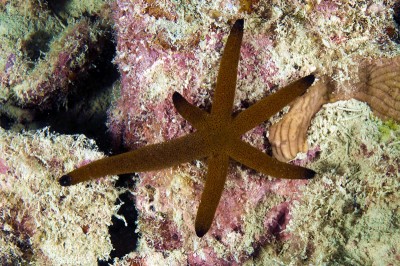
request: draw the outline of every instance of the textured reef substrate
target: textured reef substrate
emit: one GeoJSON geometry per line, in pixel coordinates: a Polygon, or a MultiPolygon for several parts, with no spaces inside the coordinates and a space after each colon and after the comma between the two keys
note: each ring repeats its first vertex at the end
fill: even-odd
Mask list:
{"type": "MultiPolygon", "coordinates": [[[[120,206],[114,204],[124,189],[115,188],[114,177],[62,189],[56,181],[60,176],[103,155],[97,151],[94,142],[81,135],[68,136],[50,133],[48,129],[19,133],[15,130],[36,122],[35,112],[58,113],[72,96],[85,94],[85,86],[78,86],[96,66],[92,62],[106,50],[106,39],[114,38],[118,48],[113,62],[118,66],[121,78],[103,100],[109,104],[107,125],[114,149],[133,149],[148,144],[161,142],[193,131],[192,127],[181,118],[173,108],[171,97],[174,91],[179,92],[200,108],[210,110],[220,58],[231,25],[238,18],[245,18],[245,31],[239,67],[235,112],[246,108],[260,99],[294,80],[311,73],[332,78],[340,96],[352,95],[354,88],[347,85],[358,77],[358,67],[362,61],[399,56],[398,19],[399,4],[394,1],[379,2],[363,1],[352,3],[345,1],[187,1],[117,0],[109,3],[104,1],[62,1],[58,4],[40,1],[0,1],[0,21],[9,21],[1,26],[0,65],[0,111],[2,116],[16,124],[0,132],[0,259],[1,263],[30,263],[51,265],[80,264],[94,264],[99,260],[108,261],[113,247],[108,227],[120,206]],[[111,37],[110,25],[114,25],[114,37],[111,37]]],[[[312,181],[287,181],[261,175],[236,164],[231,164],[225,189],[210,232],[201,239],[194,234],[194,220],[204,182],[205,168],[202,160],[157,172],[141,173],[134,176],[135,184],[129,192],[138,212],[137,227],[128,222],[128,228],[140,235],[136,249],[127,253],[116,252],[114,265],[254,265],[288,264],[399,265],[400,176],[400,125],[396,122],[379,120],[365,103],[351,99],[324,105],[312,120],[307,136],[308,152],[297,155],[294,163],[306,165],[319,173],[312,181]]],[[[262,151],[270,153],[269,128],[286,114],[285,110],[245,135],[244,139],[262,151]]],[[[76,118],[84,115],[77,111],[76,118]]]]}

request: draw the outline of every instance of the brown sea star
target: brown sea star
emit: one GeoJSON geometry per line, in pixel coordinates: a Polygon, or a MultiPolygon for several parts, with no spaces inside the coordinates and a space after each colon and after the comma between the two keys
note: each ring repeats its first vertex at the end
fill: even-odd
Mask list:
{"type": "Polygon", "coordinates": [[[208,172],[204,190],[196,217],[195,228],[197,236],[201,237],[209,230],[224,187],[230,158],[262,173],[279,178],[294,179],[309,179],[315,175],[315,171],[305,168],[280,162],[241,140],[241,135],[266,120],[296,98],[306,92],[307,88],[314,82],[314,76],[310,75],[290,84],[276,93],[261,100],[233,118],[232,113],[241,43],[243,35],[243,20],[237,20],[231,30],[221,61],[211,114],[206,112],[188,103],[179,93],[175,92],[173,96],[173,102],[179,113],[197,129],[194,133],[159,144],[149,145],[133,151],[96,161],[75,170],[60,178],[60,184],[66,186],[107,175],[113,175],[156,170],[207,157],[208,163],[208,172]]]}

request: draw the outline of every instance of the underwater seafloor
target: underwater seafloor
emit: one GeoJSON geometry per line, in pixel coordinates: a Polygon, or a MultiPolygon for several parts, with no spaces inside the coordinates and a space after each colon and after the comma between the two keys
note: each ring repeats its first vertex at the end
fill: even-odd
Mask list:
{"type": "MultiPolygon", "coordinates": [[[[400,1],[328,1],[220,0],[216,1],[92,0],[41,1],[37,0],[0,0],[0,265],[332,265],[400,265],[400,126],[398,116],[382,120],[367,103],[353,99],[359,70],[364,61],[400,57],[400,1]],[[105,178],[69,187],[61,187],[58,182],[61,175],[98,158],[175,138],[194,130],[173,108],[171,96],[176,90],[202,109],[210,109],[220,59],[231,25],[238,18],[244,18],[245,24],[238,75],[234,112],[244,110],[260,99],[293,81],[312,73],[319,77],[328,76],[337,84],[336,99],[318,109],[307,131],[307,152],[298,154],[292,162],[316,170],[317,176],[311,180],[280,180],[260,174],[237,163],[231,163],[225,188],[211,229],[202,239],[194,233],[194,221],[204,183],[206,163],[202,160],[159,171],[105,178]]],[[[288,114],[286,109],[244,135],[243,139],[270,155],[269,127],[288,114]]],[[[395,110],[383,115],[400,113],[400,84],[397,80],[397,90],[381,101],[392,101],[395,110]]],[[[400,67],[394,64],[393,71],[400,74],[400,67]]]]}

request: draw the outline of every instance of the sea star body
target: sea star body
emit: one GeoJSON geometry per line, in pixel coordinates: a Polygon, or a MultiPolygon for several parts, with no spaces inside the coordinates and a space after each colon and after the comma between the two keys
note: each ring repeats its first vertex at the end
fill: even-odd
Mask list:
{"type": "Polygon", "coordinates": [[[232,108],[234,99],[240,50],[243,33],[243,20],[237,20],[230,33],[221,61],[213,104],[210,114],[188,103],[179,93],[175,93],[173,97],[174,104],[180,114],[197,128],[197,132],[159,144],[149,145],[131,152],[99,160],[71,172],[60,178],[60,185],[70,185],[107,175],[111,175],[156,170],[207,157],[208,161],[208,171],[205,188],[202,196],[195,223],[196,234],[201,237],[208,231],[211,225],[223,190],[228,169],[229,157],[259,172],[279,178],[294,179],[310,179],[316,174],[313,170],[280,162],[239,139],[241,135],[266,120],[296,98],[304,93],[314,81],[314,76],[310,75],[292,83],[275,94],[261,100],[236,116],[232,118],[232,108]]]}

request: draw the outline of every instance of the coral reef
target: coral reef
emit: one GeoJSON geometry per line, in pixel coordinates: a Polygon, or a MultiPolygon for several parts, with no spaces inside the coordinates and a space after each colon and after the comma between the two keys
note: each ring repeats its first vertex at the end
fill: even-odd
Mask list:
{"type": "Polygon", "coordinates": [[[65,169],[71,169],[88,161],[100,158],[103,155],[96,151],[94,142],[82,136],[63,136],[52,134],[46,129],[36,133],[28,132],[18,134],[0,129],[0,241],[0,264],[5,265],[30,264],[47,265],[70,265],[74,264],[91,265],[96,264],[98,259],[107,258],[112,248],[109,237],[107,225],[111,223],[111,216],[119,209],[114,204],[120,191],[112,187],[114,179],[102,180],[87,186],[79,186],[66,190],[60,187],[56,181],[57,176],[65,169]]]}
{"type": "MultiPolygon", "coordinates": [[[[292,110],[310,110],[295,119],[284,111],[245,134],[242,139],[264,152],[278,154],[276,146],[272,146],[268,139],[269,126],[279,120],[301,126],[303,132],[280,139],[282,158],[286,160],[294,155],[293,147],[305,152],[304,142],[309,146],[308,152],[293,163],[317,169],[319,176],[313,180],[278,180],[266,177],[235,164],[230,165],[223,195],[216,211],[215,224],[204,238],[200,239],[193,234],[193,215],[204,187],[204,161],[196,161],[158,172],[140,174],[133,191],[138,212],[138,248],[123,258],[115,258],[114,265],[269,265],[340,264],[361,265],[380,264],[397,265],[399,253],[399,124],[391,120],[384,122],[373,116],[367,105],[354,100],[325,105],[315,116],[306,137],[304,130],[326,94],[317,83],[297,104],[291,106],[292,110]],[[293,140],[294,145],[283,144],[283,140],[293,140]],[[310,95],[319,97],[307,104],[310,95]]],[[[238,74],[237,90],[233,109],[236,114],[295,80],[312,73],[321,78],[329,78],[335,93],[329,92],[329,100],[356,98],[367,102],[375,111],[387,114],[384,106],[370,96],[383,95],[382,87],[368,86],[360,70],[374,71],[375,66],[385,65],[400,52],[398,35],[399,1],[354,1],[334,0],[312,1],[246,0],[190,1],[114,0],[112,4],[118,52],[115,61],[122,75],[120,89],[109,113],[108,125],[116,148],[131,149],[165,141],[193,132],[193,128],[179,116],[170,99],[175,90],[195,105],[207,111],[211,108],[219,62],[230,26],[237,18],[244,18],[246,22],[238,74]]],[[[113,202],[120,191],[113,189],[113,181],[102,180],[66,189],[57,186],[57,176],[102,156],[93,150],[92,142],[84,138],[54,135],[47,132],[17,134],[1,130],[0,187],[1,199],[0,264],[95,264],[97,259],[107,259],[111,249],[106,227],[117,208],[113,202]]],[[[99,54],[110,14],[105,1],[85,0],[54,1],[4,0],[0,2],[0,113],[22,121],[34,119],[34,114],[24,107],[53,111],[53,107],[66,103],[67,96],[93,66],[92,59],[99,54]]],[[[397,109],[397,101],[388,101],[387,105],[397,109]]],[[[387,90],[396,99],[396,92],[387,90]]]]}
{"type": "MultiPolygon", "coordinates": [[[[136,1],[118,0],[113,6],[117,32],[118,50],[116,61],[122,74],[121,95],[110,112],[109,127],[117,144],[134,149],[147,144],[159,143],[192,131],[191,127],[179,117],[170,102],[173,91],[177,91],[195,105],[210,110],[215,78],[224,40],[232,21],[243,16],[247,20],[239,68],[237,93],[234,104],[234,111],[239,112],[273,91],[276,87],[283,86],[300,77],[315,72],[321,77],[329,77],[342,98],[354,97],[354,88],[343,86],[350,81],[357,82],[358,67],[360,60],[392,56],[399,53],[399,47],[384,29],[395,27],[391,18],[390,1],[383,3],[332,1],[283,2],[279,1],[230,1],[174,2],[136,1]]],[[[300,230],[283,230],[301,221],[305,221],[303,229],[315,220],[293,215],[293,207],[306,209],[312,207],[306,202],[317,201],[317,195],[307,200],[301,191],[306,181],[270,180],[236,166],[229,167],[226,187],[215,217],[215,226],[201,241],[191,234],[193,206],[198,204],[204,181],[200,178],[203,174],[201,160],[156,173],[142,173],[135,189],[137,207],[139,214],[138,229],[141,234],[138,249],[122,260],[116,260],[117,265],[136,263],[147,265],[182,264],[200,265],[215,264],[237,264],[258,262],[262,265],[262,258],[268,257],[270,264],[280,262],[285,264],[296,263],[319,262],[313,248],[309,250],[300,230]]],[[[269,143],[266,137],[268,127],[261,125],[242,137],[264,151],[268,150],[269,143]]],[[[319,169],[321,178],[330,178],[331,168],[319,169]]],[[[312,146],[314,161],[318,161],[320,146],[312,146]]],[[[313,115],[320,107],[321,97],[311,107],[313,115]]],[[[304,151],[305,134],[296,143],[304,151]]],[[[326,95],[316,89],[308,94],[326,95]]],[[[305,115],[303,119],[308,124],[312,115],[305,115]]],[[[301,106],[305,106],[305,99],[299,100],[301,106]]],[[[324,257],[326,263],[334,257],[324,257]]],[[[304,122],[294,120],[293,124],[304,122]]],[[[349,224],[348,231],[354,229],[349,224]]]]}

